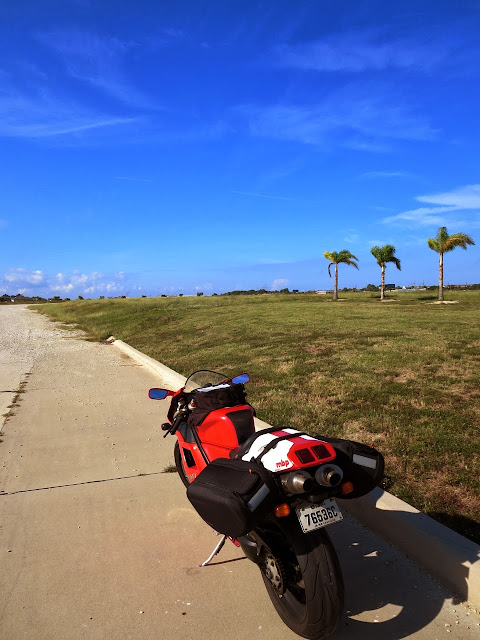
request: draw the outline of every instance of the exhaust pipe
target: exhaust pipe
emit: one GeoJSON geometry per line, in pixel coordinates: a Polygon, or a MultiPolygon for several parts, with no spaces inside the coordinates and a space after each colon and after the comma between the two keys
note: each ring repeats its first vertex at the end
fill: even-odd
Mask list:
{"type": "Polygon", "coordinates": [[[341,468],[334,464],[325,464],[318,468],[315,474],[315,479],[318,484],[322,486],[329,487],[335,487],[339,485],[342,481],[343,477],[343,472],[341,468]]]}
{"type": "Polygon", "coordinates": [[[303,470],[296,471],[281,476],[282,486],[287,493],[294,494],[298,494],[308,492],[313,488],[313,480],[309,473],[303,470]]]}

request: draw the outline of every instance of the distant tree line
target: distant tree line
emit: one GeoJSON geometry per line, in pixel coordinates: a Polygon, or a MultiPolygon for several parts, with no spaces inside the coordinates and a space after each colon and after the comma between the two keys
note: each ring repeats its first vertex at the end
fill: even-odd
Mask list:
{"type": "MultiPolygon", "coordinates": [[[[71,301],[68,297],[64,299],[58,296],[50,298],[44,298],[39,296],[27,297],[21,294],[11,295],[5,294],[0,297],[0,304],[30,304],[51,302],[55,303],[71,301]]],[[[252,289],[248,290],[238,290],[227,292],[221,294],[213,293],[212,296],[234,296],[259,295],[300,294],[304,295],[309,294],[316,294],[319,292],[314,290],[300,291],[297,289],[290,290],[286,288],[274,291],[270,291],[262,288],[257,290],[252,289]]],[[[345,287],[339,290],[344,293],[367,292],[380,292],[380,286],[371,283],[362,288],[352,287],[345,287]]],[[[428,286],[426,285],[417,286],[413,285],[407,287],[395,286],[385,284],[385,290],[423,290],[434,291],[438,289],[437,285],[428,286]]],[[[450,284],[444,286],[444,290],[454,290],[458,289],[467,290],[480,290],[480,283],[474,284],[450,284]]],[[[125,299],[127,296],[117,296],[107,299],[125,299]]],[[[81,295],[76,299],[85,300],[81,295]]],[[[160,295],[164,298],[169,297],[165,294],[160,295]]],[[[142,294],[141,298],[147,298],[148,296],[142,294]]],[[[99,296],[99,299],[105,299],[105,296],[99,296]]],[[[178,294],[181,298],[184,294],[178,294]]],[[[323,293],[328,293],[324,289],[323,293]]]]}
{"type": "MultiPolygon", "coordinates": [[[[225,295],[229,296],[248,295],[275,295],[289,293],[299,293],[299,290],[294,290],[290,292],[288,288],[284,288],[280,290],[276,290],[270,291],[263,288],[256,290],[252,289],[248,290],[237,290],[223,293],[218,295],[226,296],[225,295]]],[[[212,295],[217,295],[216,293],[212,295]]]]}
{"type": "Polygon", "coordinates": [[[0,296],[0,304],[6,304],[13,303],[30,304],[52,302],[61,302],[70,300],[70,298],[63,299],[59,296],[55,296],[51,298],[45,298],[40,296],[36,296],[30,297],[22,294],[10,295],[6,293],[0,296]]]}

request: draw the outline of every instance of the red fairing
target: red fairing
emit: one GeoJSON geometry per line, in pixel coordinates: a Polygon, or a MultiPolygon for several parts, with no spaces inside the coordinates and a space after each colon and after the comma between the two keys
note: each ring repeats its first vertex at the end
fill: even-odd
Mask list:
{"type": "Polygon", "coordinates": [[[235,407],[220,409],[211,412],[197,428],[197,432],[209,461],[219,457],[228,457],[231,450],[236,448],[248,438],[255,431],[253,411],[249,405],[240,405],[235,407]]]}
{"type": "Polygon", "coordinates": [[[184,468],[187,478],[190,483],[197,477],[206,466],[206,463],[196,444],[186,442],[178,430],[176,434],[178,440],[184,468]],[[188,451],[191,455],[191,458],[188,454],[188,451]],[[194,465],[191,465],[192,461],[194,465]]]}
{"type": "MultiPolygon", "coordinates": [[[[219,457],[228,458],[231,450],[236,448],[243,442],[255,431],[253,411],[249,405],[240,405],[235,407],[220,409],[211,412],[198,427],[192,427],[196,432],[201,443],[205,454],[210,461],[219,457]]],[[[175,433],[178,439],[184,467],[189,483],[194,480],[206,466],[206,462],[196,443],[186,442],[179,430],[175,433]],[[190,452],[191,456],[185,452],[190,452]]]]}

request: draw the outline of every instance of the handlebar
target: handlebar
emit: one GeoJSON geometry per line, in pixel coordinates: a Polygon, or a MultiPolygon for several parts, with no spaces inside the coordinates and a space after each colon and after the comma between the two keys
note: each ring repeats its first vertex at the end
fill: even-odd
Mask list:
{"type": "MultiPolygon", "coordinates": [[[[174,435],[184,417],[184,415],[183,411],[179,411],[176,416],[172,425],[168,425],[168,429],[165,429],[166,431],[164,438],[168,435],[170,434],[174,435]]],[[[165,425],[162,425],[162,430],[165,425]]]]}

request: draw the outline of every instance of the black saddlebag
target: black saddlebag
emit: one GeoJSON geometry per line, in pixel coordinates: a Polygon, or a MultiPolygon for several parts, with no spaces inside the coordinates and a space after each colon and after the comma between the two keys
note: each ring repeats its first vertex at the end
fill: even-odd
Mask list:
{"type": "Polygon", "coordinates": [[[232,384],[223,388],[213,388],[211,391],[199,390],[192,392],[192,398],[195,403],[195,407],[190,413],[188,417],[188,425],[194,427],[200,425],[208,414],[212,411],[223,408],[247,404],[244,385],[240,384],[232,384]]]}
{"type": "Polygon", "coordinates": [[[260,522],[266,513],[281,501],[278,487],[272,473],[259,464],[235,459],[218,458],[212,461],[187,488],[187,496],[194,508],[204,521],[219,533],[235,538],[242,536],[255,528],[260,522]]]}
{"type": "Polygon", "coordinates": [[[348,499],[355,498],[365,495],[381,484],[384,473],[384,459],[381,453],[374,448],[364,444],[349,440],[316,436],[320,439],[329,443],[333,446],[337,455],[335,463],[342,468],[344,475],[343,482],[350,481],[354,484],[354,491],[344,496],[337,496],[348,499]]]}

